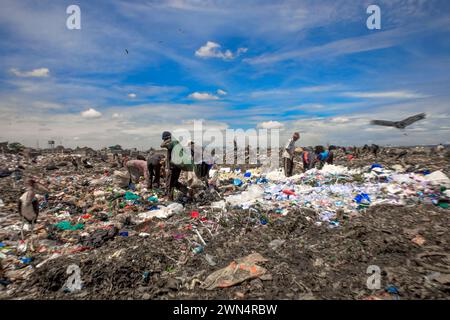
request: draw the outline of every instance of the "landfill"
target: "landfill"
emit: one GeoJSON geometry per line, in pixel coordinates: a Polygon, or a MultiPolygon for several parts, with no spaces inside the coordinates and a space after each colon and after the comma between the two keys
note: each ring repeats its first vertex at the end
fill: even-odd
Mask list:
{"type": "MultiPolygon", "coordinates": [[[[112,160],[112,156],[89,156],[89,165],[74,167],[69,160],[74,156],[44,152],[32,160],[20,154],[5,153],[0,156],[0,299],[315,299],[393,300],[398,299],[450,299],[450,178],[450,159],[448,152],[436,155],[423,148],[406,148],[408,155],[399,159],[398,155],[404,150],[385,148],[379,155],[336,152],[334,164],[312,169],[304,172],[298,154],[293,176],[286,177],[281,169],[272,169],[259,165],[226,166],[217,164],[211,171],[209,187],[199,190],[192,198],[178,191],[174,201],[169,201],[162,189],[148,189],[143,182],[130,185],[127,171],[112,160]],[[28,176],[40,181],[49,192],[36,195],[40,210],[33,234],[33,250],[28,240],[22,241],[20,233],[22,222],[17,210],[17,200],[25,190],[25,180],[28,176]],[[381,269],[381,286],[374,288],[368,286],[370,265],[381,269]]],[[[27,223],[23,232],[28,236],[32,230],[27,223]]],[[[182,182],[190,179],[189,175],[182,175],[182,182]]]]}

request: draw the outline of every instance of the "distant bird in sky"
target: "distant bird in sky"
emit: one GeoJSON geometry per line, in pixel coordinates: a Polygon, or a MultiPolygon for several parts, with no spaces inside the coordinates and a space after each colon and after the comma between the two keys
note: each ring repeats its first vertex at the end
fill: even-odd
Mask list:
{"type": "Polygon", "coordinates": [[[404,129],[408,126],[420,120],[425,119],[426,115],[425,113],[421,113],[416,115],[412,116],[400,121],[396,121],[376,120],[372,120],[371,123],[373,125],[387,126],[394,127],[400,129],[404,129]]]}
{"type": "Polygon", "coordinates": [[[129,53],[127,49],[125,49],[127,55],[129,53]]]}

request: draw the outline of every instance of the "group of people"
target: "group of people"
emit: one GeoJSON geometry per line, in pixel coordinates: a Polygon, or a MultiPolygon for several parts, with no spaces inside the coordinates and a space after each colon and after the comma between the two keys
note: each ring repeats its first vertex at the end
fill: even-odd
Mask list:
{"type": "Polygon", "coordinates": [[[160,182],[161,176],[165,176],[165,181],[166,193],[170,201],[173,200],[175,188],[185,193],[189,192],[188,188],[179,181],[181,172],[186,171],[194,178],[188,178],[188,182],[197,181],[201,181],[207,186],[208,184],[209,172],[214,162],[212,159],[203,159],[203,151],[201,147],[197,147],[193,141],[188,141],[188,149],[181,147],[180,142],[172,136],[170,132],[164,131],[162,134],[162,139],[161,148],[166,149],[166,155],[156,152],[152,152],[146,159],[141,156],[134,160],[125,157],[123,161],[123,166],[126,167],[130,175],[130,182],[137,181],[144,175],[145,182],[148,188],[160,188],[160,182]]]}
{"type": "MultiPolygon", "coordinates": [[[[322,146],[316,146],[314,149],[310,148],[300,148],[301,157],[304,171],[314,168],[317,165],[320,169],[326,164],[333,164],[335,146],[329,146],[327,150],[322,146]]],[[[295,132],[291,138],[285,146],[282,154],[284,170],[286,176],[289,177],[293,175],[294,163],[295,149],[295,143],[299,140],[300,136],[299,132],[295,132]]]]}
{"type": "MultiPolygon", "coordinates": [[[[163,175],[165,180],[166,193],[171,201],[173,198],[173,193],[176,188],[184,193],[188,192],[188,188],[179,181],[181,172],[186,171],[193,177],[203,182],[206,186],[208,185],[209,171],[214,163],[214,155],[205,159],[202,148],[198,146],[192,141],[188,141],[187,148],[181,146],[179,141],[173,137],[169,131],[162,132],[162,139],[161,148],[166,149],[166,155],[153,151],[146,160],[142,155],[132,161],[125,156],[122,165],[127,168],[130,174],[130,182],[135,181],[144,176],[145,182],[148,188],[160,187],[160,180],[163,175]]],[[[298,152],[300,152],[304,172],[317,166],[320,170],[325,164],[333,164],[336,147],[332,145],[327,148],[320,146],[312,147],[299,148],[298,152]]],[[[293,176],[294,168],[294,158],[296,151],[295,143],[300,139],[300,134],[295,132],[284,148],[282,153],[284,172],[287,177],[293,176]]],[[[361,149],[377,155],[379,151],[378,145],[366,146],[361,149]]],[[[188,182],[193,180],[188,177],[188,182]]]]}

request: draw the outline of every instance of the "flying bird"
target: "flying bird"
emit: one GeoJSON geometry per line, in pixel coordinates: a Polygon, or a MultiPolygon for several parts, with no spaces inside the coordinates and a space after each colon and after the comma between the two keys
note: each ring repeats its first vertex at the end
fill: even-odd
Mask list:
{"type": "Polygon", "coordinates": [[[394,127],[400,129],[404,129],[408,126],[420,120],[425,119],[426,115],[425,113],[421,113],[416,115],[412,116],[400,121],[396,121],[376,120],[372,120],[371,123],[373,125],[387,126],[394,127]]]}
{"type": "Polygon", "coordinates": [[[125,49],[127,55],[129,53],[127,49],[125,49]]]}

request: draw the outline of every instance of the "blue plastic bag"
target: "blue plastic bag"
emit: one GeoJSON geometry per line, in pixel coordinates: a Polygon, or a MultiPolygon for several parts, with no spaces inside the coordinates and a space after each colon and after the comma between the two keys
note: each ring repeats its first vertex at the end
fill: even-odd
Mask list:
{"type": "Polygon", "coordinates": [[[363,193],[359,193],[354,199],[355,202],[359,204],[365,205],[369,205],[371,202],[371,200],[368,194],[363,193]]]}
{"type": "Polygon", "coordinates": [[[375,168],[383,168],[383,166],[379,164],[372,164],[371,169],[370,167],[371,170],[375,168]]]}

